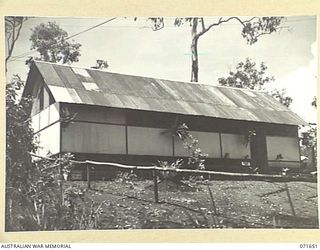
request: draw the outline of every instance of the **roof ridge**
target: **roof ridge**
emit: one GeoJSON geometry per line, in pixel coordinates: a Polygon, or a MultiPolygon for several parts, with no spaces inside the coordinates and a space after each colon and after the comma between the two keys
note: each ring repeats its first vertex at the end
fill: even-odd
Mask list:
{"type": "Polygon", "coordinates": [[[261,93],[267,93],[267,91],[259,90],[253,90],[251,89],[234,87],[217,85],[205,83],[176,80],[177,81],[174,80],[159,78],[148,76],[136,75],[128,74],[117,72],[109,72],[104,70],[92,68],[67,65],[59,63],[48,62],[39,60],[34,60],[34,62],[39,63],[43,63],[61,66],[66,67],[82,69],[96,71],[105,73],[121,75],[128,76],[139,77],[148,78],[156,80],[166,81],[173,82],[181,84],[189,84],[203,86],[215,87],[220,88],[233,89],[239,91],[248,91],[256,93],[256,92],[261,93]]]}
{"type": "Polygon", "coordinates": [[[34,68],[38,68],[39,72],[42,75],[44,83],[51,86],[50,90],[57,102],[63,102],[93,104],[110,107],[138,109],[159,112],[178,112],[185,115],[199,115],[227,119],[246,120],[250,120],[258,122],[277,123],[296,125],[301,125],[305,123],[302,119],[291,110],[286,108],[282,109],[279,108],[281,104],[270,96],[264,94],[259,91],[255,91],[255,95],[249,95],[251,90],[213,85],[169,80],[110,72],[101,70],[39,61],[34,61],[34,68]],[[76,68],[86,70],[91,76],[94,83],[100,76],[101,88],[105,86],[110,90],[102,91],[113,96],[102,95],[95,91],[90,91],[84,86],[83,91],[75,87],[83,86],[83,79],[71,68],[76,68]],[[141,88],[155,85],[160,85],[156,87],[160,92],[153,93],[153,90],[147,88],[145,93],[140,91],[141,88]],[[61,87],[66,90],[54,89],[53,86],[61,87]],[[212,110],[209,105],[217,107],[217,110],[212,110]],[[231,100],[236,106],[228,105],[231,100]],[[76,82],[70,75],[75,75],[76,82]],[[142,99],[134,99],[134,97],[139,97],[142,99]],[[159,98],[152,98],[155,96],[159,96],[159,98]],[[69,85],[73,89],[69,90],[69,85]],[[138,84],[130,84],[134,82],[138,84]]]}

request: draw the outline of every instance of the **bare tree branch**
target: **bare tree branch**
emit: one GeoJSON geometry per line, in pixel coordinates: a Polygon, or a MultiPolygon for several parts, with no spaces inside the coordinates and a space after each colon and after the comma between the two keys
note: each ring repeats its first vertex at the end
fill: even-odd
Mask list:
{"type": "MultiPolygon", "coordinates": [[[[191,82],[198,82],[198,73],[199,69],[197,48],[198,42],[199,37],[203,35],[214,27],[229,22],[233,20],[237,21],[242,27],[241,36],[246,39],[247,43],[251,45],[257,42],[259,37],[265,35],[273,33],[281,29],[280,25],[283,17],[259,17],[255,16],[244,20],[240,18],[235,16],[229,17],[221,17],[215,22],[206,27],[203,17],[197,17],[175,18],[174,25],[177,26],[181,26],[185,22],[189,22],[191,27],[191,57],[192,61],[191,74],[191,82]],[[201,31],[197,31],[197,26],[201,21],[201,31]]],[[[153,30],[156,31],[164,28],[164,22],[163,18],[156,17],[158,18],[151,18],[147,19],[153,21],[153,30]]]]}
{"type": "Polygon", "coordinates": [[[236,20],[241,24],[244,26],[245,26],[245,23],[249,22],[258,17],[254,17],[248,20],[242,21],[240,18],[236,17],[230,17],[230,18],[223,20],[223,18],[220,18],[218,22],[216,23],[214,23],[210,25],[205,29],[202,32],[198,33],[198,37],[202,36],[204,34],[209,31],[209,30],[215,26],[217,26],[223,23],[224,23],[228,22],[232,20],[236,20]]]}
{"type": "Polygon", "coordinates": [[[13,26],[13,23],[10,19],[6,18],[5,21],[8,22],[13,26]]]}
{"type": "MultiPolygon", "coordinates": [[[[255,36],[257,38],[263,35],[267,35],[272,33],[272,31],[268,31],[270,32],[264,32],[259,34],[255,36]]],[[[284,26],[282,27],[277,28],[280,30],[281,29],[289,28],[287,29],[291,28],[288,26],[284,26]]]]}
{"type": "Polygon", "coordinates": [[[11,33],[7,38],[7,51],[11,50],[10,49],[10,43],[11,33]]]}
{"type": "Polygon", "coordinates": [[[5,61],[7,64],[7,62],[11,56],[16,42],[20,35],[21,30],[23,25],[23,22],[27,19],[23,18],[19,21],[19,19],[17,22],[17,17],[13,17],[10,21],[10,17],[6,18],[5,22],[7,22],[7,27],[6,33],[7,37],[8,54],[6,57],[5,61]],[[11,31],[9,32],[8,28],[11,28],[11,31]],[[8,26],[9,24],[11,27],[8,26]]]}
{"type": "Polygon", "coordinates": [[[16,42],[20,35],[20,34],[22,27],[22,21],[20,25],[21,26],[19,26],[17,34],[15,40],[14,38],[14,42],[16,42]]]}
{"type": "Polygon", "coordinates": [[[203,32],[205,29],[204,19],[205,18],[201,17],[202,29],[203,32]]]}

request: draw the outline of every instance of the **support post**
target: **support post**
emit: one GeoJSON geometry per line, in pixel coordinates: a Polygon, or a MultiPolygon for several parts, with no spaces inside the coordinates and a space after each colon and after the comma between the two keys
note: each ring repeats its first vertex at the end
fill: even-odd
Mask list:
{"type": "Polygon", "coordinates": [[[62,206],[64,202],[63,191],[63,183],[64,179],[63,178],[63,174],[61,162],[61,157],[62,157],[60,153],[59,155],[59,168],[60,184],[59,186],[60,190],[60,196],[62,206]]]}
{"type": "Polygon", "coordinates": [[[157,176],[156,169],[154,169],[153,172],[154,188],[154,193],[155,203],[159,203],[158,194],[158,185],[157,176]]]}
{"type": "Polygon", "coordinates": [[[289,189],[287,183],[285,183],[285,187],[289,202],[292,212],[293,216],[296,217],[296,215],[293,204],[291,198],[289,191],[289,189]]]}
{"type": "Polygon", "coordinates": [[[87,189],[91,189],[91,184],[90,181],[91,183],[90,178],[90,166],[87,162],[86,164],[87,178],[87,189]]]}
{"type": "Polygon", "coordinates": [[[312,168],[316,168],[315,169],[317,168],[316,164],[316,160],[314,159],[316,159],[315,154],[315,145],[313,145],[311,146],[312,160],[312,168]]]}

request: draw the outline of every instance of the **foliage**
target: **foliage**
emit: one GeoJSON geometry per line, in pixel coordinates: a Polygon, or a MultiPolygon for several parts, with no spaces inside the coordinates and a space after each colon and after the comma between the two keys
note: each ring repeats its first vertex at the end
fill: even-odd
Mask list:
{"type": "Polygon", "coordinates": [[[10,83],[6,85],[6,157],[6,162],[7,166],[12,166],[12,168],[8,168],[6,173],[7,175],[7,183],[10,187],[14,186],[20,191],[25,190],[26,180],[32,173],[32,169],[31,158],[28,152],[35,152],[37,147],[33,140],[33,131],[30,125],[31,121],[29,118],[28,111],[31,106],[31,99],[22,97],[19,103],[18,98],[17,91],[19,91],[23,88],[24,84],[19,76],[15,75],[10,83]]]}
{"type": "Polygon", "coordinates": [[[23,24],[27,19],[26,17],[10,16],[6,16],[5,19],[5,29],[6,49],[6,57],[5,62],[7,63],[11,56],[16,42],[20,35],[23,24]]]}
{"type": "Polygon", "coordinates": [[[315,96],[314,95],[313,100],[311,104],[313,107],[317,108],[317,97],[315,96]]]}
{"type": "Polygon", "coordinates": [[[92,199],[92,194],[87,190],[76,186],[71,186],[65,189],[64,194],[64,201],[63,205],[65,208],[65,212],[63,217],[64,225],[63,223],[64,228],[59,229],[78,230],[93,229],[97,229],[101,227],[101,223],[100,218],[104,211],[101,206],[105,204],[104,202],[97,202],[92,199]]]}
{"type": "Polygon", "coordinates": [[[317,145],[317,127],[315,126],[309,126],[308,130],[304,133],[303,140],[303,144],[307,146],[311,146],[316,147],[317,145]]]}
{"type": "Polygon", "coordinates": [[[269,94],[272,96],[278,101],[285,106],[288,107],[290,106],[293,100],[292,98],[286,95],[286,90],[284,89],[280,90],[276,90],[276,89],[272,91],[269,94]]]}
{"type": "MultiPolygon", "coordinates": [[[[170,165],[168,161],[158,161],[160,167],[164,168],[165,169],[178,169],[182,167],[183,165],[183,160],[181,159],[177,159],[174,163],[173,161],[170,165]]],[[[177,176],[177,172],[169,171],[160,171],[160,176],[165,179],[171,179],[177,176]]]]}
{"type": "MultiPolygon", "coordinates": [[[[312,168],[316,168],[317,164],[317,124],[311,124],[307,127],[306,131],[302,133],[302,143],[301,155],[306,157],[306,158],[305,162],[307,166],[312,168]]],[[[315,96],[312,103],[311,104],[313,107],[317,109],[317,100],[316,96],[315,96]]]]}
{"type": "Polygon", "coordinates": [[[61,110],[60,115],[61,125],[64,129],[65,128],[75,119],[78,114],[77,112],[70,112],[69,108],[67,107],[62,107],[61,110]]]}
{"type": "Polygon", "coordinates": [[[62,187],[62,172],[69,172],[71,155],[67,155],[60,159],[56,159],[54,162],[47,160],[34,161],[33,166],[33,175],[29,178],[30,184],[28,188],[29,189],[26,195],[30,205],[26,207],[33,220],[33,226],[29,226],[28,230],[55,230],[64,228],[64,224],[66,220],[64,217],[66,207],[63,206],[62,187]]]}
{"type": "Polygon", "coordinates": [[[251,21],[247,22],[244,23],[242,31],[242,37],[246,39],[247,43],[251,45],[257,42],[259,37],[263,35],[270,34],[277,31],[278,30],[280,25],[283,18],[284,17],[263,17],[259,18],[251,19],[251,21]]]}
{"type": "Polygon", "coordinates": [[[74,42],[75,41],[69,42],[68,39],[68,33],[57,25],[55,22],[49,22],[46,24],[42,23],[34,28],[32,30],[32,34],[30,40],[32,43],[31,49],[40,52],[40,58],[35,59],[40,60],[57,63],[58,62],[67,63],[71,63],[79,61],[81,44],[74,42]]]}
{"type": "Polygon", "coordinates": [[[235,71],[230,71],[228,77],[223,77],[218,79],[219,84],[223,86],[227,86],[241,88],[246,88],[250,89],[259,90],[263,89],[264,85],[267,83],[274,81],[274,77],[270,77],[265,75],[266,73],[267,67],[262,61],[258,69],[255,62],[248,58],[247,57],[245,62],[239,62],[237,66],[235,71]]]}
{"type": "Polygon", "coordinates": [[[201,149],[198,146],[199,141],[195,138],[192,135],[189,131],[189,130],[188,126],[184,123],[178,125],[174,133],[174,135],[178,136],[181,140],[183,143],[185,148],[188,150],[189,154],[187,165],[188,165],[193,169],[204,169],[205,167],[204,163],[207,156],[207,154],[203,153],[201,149]]]}
{"type": "MultiPolygon", "coordinates": [[[[207,154],[203,153],[201,149],[198,146],[199,141],[195,138],[193,136],[190,132],[188,126],[184,123],[180,123],[178,122],[178,118],[176,118],[176,119],[173,126],[169,129],[161,133],[164,134],[170,133],[172,137],[177,137],[182,141],[184,148],[188,150],[189,155],[186,163],[190,168],[195,169],[203,169],[205,168],[204,163],[207,156],[207,154]]],[[[184,165],[184,161],[180,159],[170,164],[166,161],[158,161],[160,166],[167,168],[168,167],[173,168],[171,167],[178,168],[183,165],[184,165]]]]}
{"type": "Polygon", "coordinates": [[[22,98],[19,102],[17,92],[22,89],[24,84],[18,75],[15,75],[10,83],[6,85],[6,224],[6,228],[16,221],[21,219],[10,215],[16,212],[19,208],[22,202],[25,201],[25,195],[28,191],[28,187],[30,184],[29,179],[33,174],[33,166],[29,152],[35,152],[37,147],[33,140],[33,131],[30,125],[31,122],[29,118],[28,111],[30,108],[31,99],[27,98],[22,98]]]}
{"type": "Polygon", "coordinates": [[[302,142],[301,155],[306,157],[306,161],[305,161],[308,167],[314,168],[316,167],[317,155],[317,126],[315,125],[310,125],[305,132],[302,133],[302,142]]]}
{"type": "Polygon", "coordinates": [[[6,85],[6,141],[7,145],[6,152],[6,194],[5,227],[6,231],[41,230],[89,229],[98,228],[99,216],[102,212],[101,205],[92,201],[86,193],[87,191],[76,188],[63,190],[63,176],[69,174],[73,166],[71,154],[65,154],[58,158],[46,159],[38,161],[34,161],[31,157],[30,153],[35,153],[37,146],[34,140],[33,131],[31,127],[29,115],[31,99],[23,97],[18,101],[17,92],[24,86],[19,76],[15,76],[11,83],[6,85]]]}
{"type": "MultiPolygon", "coordinates": [[[[279,30],[282,20],[283,22],[284,17],[253,17],[249,19],[240,18],[235,16],[233,17],[220,17],[217,21],[210,24],[206,25],[203,17],[195,17],[175,18],[173,24],[178,27],[184,25],[182,24],[188,23],[191,27],[195,23],[197,25],[201,25],[201,29],[196,35],[200,37],[214,27],[228,22],[235,21],[240,24],[242,28],[241,33],[242,37],[251,45],[257,42],[259,37],[267,34],[271,34],[279,30]]],[[[161,29],[165,26],[163,17],[153,17],[148,19],[152,22],[152,27],[154,31],[161,29]]]]}
{"type": "Polygon", "coordinates": [[[162,17],[157,17],[153,18],[149,18],[149,19],[152,23],[152,26],[151,26],[154,31],[157,31],[163,28],[164,28],[164,18],[162,17]]]}
{"type": "MultiPolygon", "coordinates": [[[[255,90],[264,90],[266,84],[275,80],[273,76],[267,76],[266,72],[268,68],[263,61],[261,62],[259,68],[258,68],[257,64],[247,57],[245,62],[239,62],[236,67],[235,71],[230,71],[228,77],[222,77],[218,79],[219,85],[240,88],[245,88],[255,90]]],[[[286,89],[279,90],[275,89],[268,93],[282,104],[288,108],[293,101],[291,97],[287,96],[286,89]]]]}
{"type": "MultiPolygon", "coordinates": [[[[101,207],[103,203],[94,202],[87,193],[88,191],[75,186],[64,189],[63,184],[63,174],[69,173],[72,167],[71,161],[73,155],[66,154],[54,161],[42,160],[33,163],[34,167],[33,174],[29,179],[29,183],[28,190],[21,201],[19,210],[11,214],[11,219],[19,218],[19,222],[10,223],[8,230],[28,230],[32,231],[39,230],[43,231],[48,230],[70,230],[95,229],[99,227],[99,215],[103,212],[101,207]]],[[[11,202],[16,202],[20,201],[15,198],[11,202]]]]}
{"type": "Polygon", "coordinates": [[[109,66],[107,60],[103,60],[100,59],[96,60],[96,65],[90,68],[99,69],[107,69],[109,66]]]}
{"type": "Polygon", "coordinates": [[[120,171],[117,175],[116,179],[120,182],[127,184],[133,189],[134,187],[134,182],[138,180],[138,178],[137,174],[135,174],[133,170],[129,171],[120,171]]]}
{"type": "MultiPolygon", "coordinates": [[[[189,156],[188,156],[186,164],[188,168],[201,170],[205,169],[205,159],[207,158],[207,154],[203,153],[201,149],[198,146],[198,140],[192,136],[187,125],[184,123],[178,123],[178,119],[176,119],[175,124],[170,130],[172,136],[176,136],[183,142],[184,148],[188,150],[189,156]]],[[[158,161],[158,165],[163,168],[168,169],[179,169],[185,165],[184,159],[177,159],[176,161],[171,163],[171,164],[167,161],[158,161]]],[[[169,179],[173,179],[180,175],[176,172],[172,171],[168,170],[169,171],[160,171],[160,176],[166,180],[169,179]]],[[[198,176],[194,179],[199,179],[199,178],[203,179],[203,176],[198,176]]]]}
{"type": "Polygon", "coordinates": [[[245,146],[248,147],[248,146],[252,140],[256,135],[256,131],[254,130],[249,130],[245,137],[245,146]]]}
{"type": "MultiPolygon", "coordinates": [[[[241,33],[242,37],[246,40],[249,45],[252,45],[257,42],[259,37],[264,35],[271,34],[277,31],[281,28],[280,25],[284,18],[282,17],[253,17],[249,19],[239,18],[241,17],[232,16],[234,17],[220,17],[217,22],[213,22],[207,25],[203,17],[197,17],[175,18],[174,25],[178,27],[186,23],[190,24],[191,30],[191,59],[192,63],[191,68],[191,82],[198,82],[198,73],[199,69],[198,56],[198,39],[214,27],[220,26],[225,23],[234,21],[238,23],[242,28],[241,33]],[[201,26],[200,30],[197,26],[201,26]]],[[[161,29],[165,27],[164,18],[160,17],[153,17],[148,19],[152,22],[152,29],[156,31],[161,29]]]]}

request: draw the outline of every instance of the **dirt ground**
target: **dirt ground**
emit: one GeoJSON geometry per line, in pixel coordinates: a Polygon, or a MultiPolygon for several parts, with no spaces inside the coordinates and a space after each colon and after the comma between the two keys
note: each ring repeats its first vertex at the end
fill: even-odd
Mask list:
{"type": "MultiPolygon", "coordinates": [[[[96,181],[91,183],[91,189],[87,193],[93,201],[99,204],[103,202],[99,223],[99,229],[112,229],[189,228],[318,228],[317,184],[304,182],[274,183],[263,181],[244,181],[218,180],[195,182],[186,182],[179,184],[169,181],[160,181],[159,186],[159,203],[154,203],[154,196],[153,181],[147,180],[124,181],[120,179],[112,181],[96,181]],[[289,196],[286,190],[286,185],[288,186],[289,196]],[[290,196],[292,207],[289,201],[290,196]],[[210,195],[211,190],[212,199],[210,195]]],[[[86,187],[86,182],[74,181],[66,185],[86,187]]]]}

